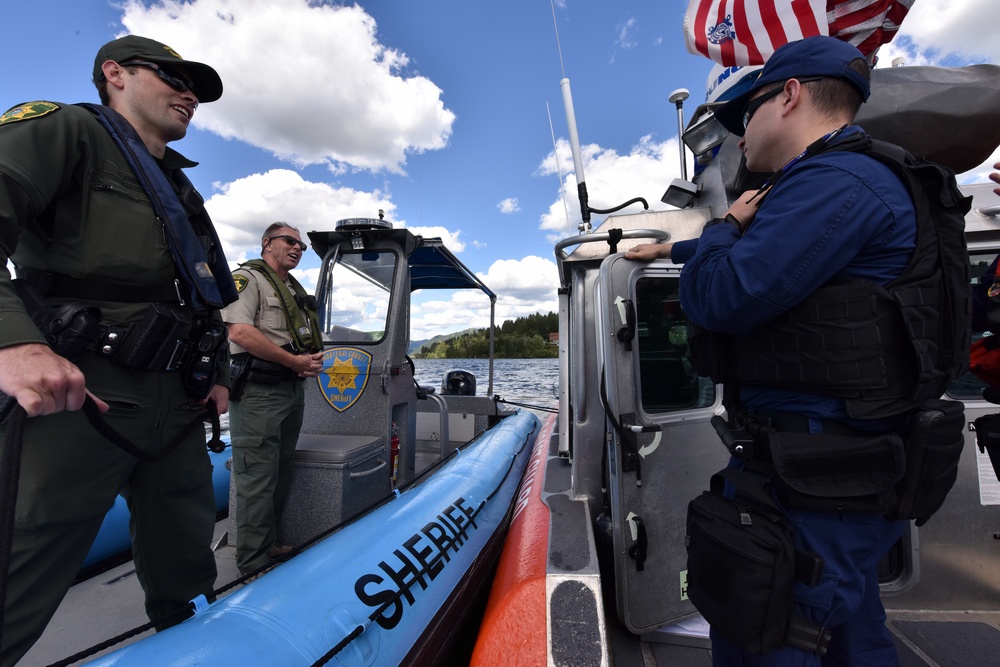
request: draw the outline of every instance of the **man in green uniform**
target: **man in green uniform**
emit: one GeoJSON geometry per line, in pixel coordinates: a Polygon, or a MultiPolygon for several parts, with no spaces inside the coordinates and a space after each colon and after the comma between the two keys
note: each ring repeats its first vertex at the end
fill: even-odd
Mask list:
{"type": "Polygon", "coordinates": [[[262,238],[261,259],[244,263],[233,274],[239,296],[239,300],[224,309],[223,318],[228,327],[234,366],[240,379],[233,397],[230,419],[233,453],[233,469],[236,494],[237,564],[243,574],[251,572],[289,551],[287,547],[277,542],[277,524],[290,486],[295,449],[303,419],[304,395],[301,379],[317,376],[322,369],[322,341],[315,301],[289,272],[298,265],[306,246],[296,229],[281,221],[269,225],[262,238]]]}
{"type": "Polygon", "coordinates": [[[9,261],[50,307],[75,302],[100,309],[100,333],[74,364],[55,354],[16,292],[7,270],[0,271],[0,390],[15,399],[27,414],[0,658],[3,667],[14,664],[39,637],[83,563],[105,516],[120,491],[128,501],[136,571],[150,618],[164,626],[180,621],[192,598],[211,594],[217,574],[211,544],[216,511],[202,418],[208,400],[222,413],[228,409],[228,370],[223,370],[225,331],[218,319],[218,309],[235,299],[235,290],[217,237],[200,198],[179,169],[196,165],[166,146],[184,137],[198,103],[215,101],[222,95],[222,82],[212,67],[183,59],[169,47],[144,37],[126,36],[103,45],[95,60],[93,74],[104,107],[34,102],[15,107],[0,117],[0,267],[9,261]],[[79,411],[87,395],[94,397],[108,424],[149,457],[161,455],[176,441],[175,448],[155,462],[133,457],[97,433],[79,411]]]}

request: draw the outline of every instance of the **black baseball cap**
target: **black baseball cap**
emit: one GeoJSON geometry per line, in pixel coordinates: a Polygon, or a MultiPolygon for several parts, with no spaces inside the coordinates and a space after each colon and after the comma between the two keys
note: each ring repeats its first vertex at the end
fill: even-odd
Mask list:
{"type": "Polygon", "coordinates": [[[745,134],[742,119],[747,103],[758,90],[772,83],[785,81],[792,78],[817,77],[843,78],[858,88],[862,95],[862,100],[866,102],[870,94],[870,86],[867,80],[848,66],[857,59],[865,59],[862,53],[848,42],[829,36],[814,36],[786,43],[773,52],[765,64],[758,78],[748,90],[715,110],[714,115],[728,131],[738,136],[745,134]]]}
{"type": "Polygon", "coordinates": [[[111,60],[120,64],[133,60],[141,60],[172,67],[180,70],[187,74],[194,86],[199,102],[207,103],[219,100],[223,91],[222,81],[217,72],[209,66],[202,63],[185,60],[169,46],[148,38],[135,35],[129,35],[107,43],[100,48],[95,59],[93,76],[95,84],[104,78],[102,67],[104,62],[111,60]]]}

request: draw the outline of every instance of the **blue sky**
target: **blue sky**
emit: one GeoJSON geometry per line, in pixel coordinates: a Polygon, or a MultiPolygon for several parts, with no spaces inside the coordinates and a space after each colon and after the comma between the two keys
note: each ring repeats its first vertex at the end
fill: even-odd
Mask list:
{"type": "MultiPolygon", "coordinates": [[[[456,254],[498,294],[497,321],[556,309],[555,240],[576,233],[579,211],[559,83],[564,73],[571,81],[591,205],[602,209],[640,195],[656,208],[669,180],[679,176],[676,112],[666,99],[678,87],[690,90],[687,113],[703,100],[711,61],[686,52],[682,31],[686,0],[562,0],[554,5],[563,62],[559,61],[551,0],[385,0],[354,4],[300,0],[194,0],[186,2],[79,0],[36,0],[5,5],[0,42],[2,108],[37,99],[70,102],[97,100],[90,79],[94,55],[101,44],[124,33],[141,34],[169,44],[186,58],[211,64],[226,85],[222,100],[199,108],[188,136],[173,147],[201,164],[187,173],[205,197],[232,263],[257,256],[261,231],[272,221],[285,220],[303,231],[332,228],[338,218],[375,217],[380,207],[396,225],[445,239],[456,254]],[[568,186],[569,205],[561,199],[560,176],[568,186]]],[[[997,0],[917,0],[895,41],[882,50],[883,63],[900,54],[912,65],[1000,62],[1000,41],[992,34],[1000,20],[997,0]]],[[[411,327],[413,339],[488,323],[489,302],[449,293],[419,298],[411,327]]],[[[310,251],[296,274],[312,287],[319,259],[310,251]]],[[[985,180],[988,165],[963,176],[966,181],[985,180]]]]}

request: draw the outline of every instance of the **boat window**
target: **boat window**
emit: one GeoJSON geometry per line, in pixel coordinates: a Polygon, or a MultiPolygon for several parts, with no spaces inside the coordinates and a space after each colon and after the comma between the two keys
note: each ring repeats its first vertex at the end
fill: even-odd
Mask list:
{"type": "Polygon", "coordinates": [[[397,254],[389,251],[366,251],[362,252],[347,252],[340,255],[335,263],[328,262],[323,268],[328,274],[320,283],[325,287],[325,295],[321,302],[326,304],[320,317],[325,341],[333,343],[376,343],[382,340],[385,334],[392,284],[397,262],[397,254]]]}
{"type": "Polygon", "coordinates": [[[709,407],[715,404],[715,387],[709,378],[696,376],[692,365],[687,320],[680,305],[678,291],[678,281],[676,277],[662,278],[639,278],[636,285],[637,340],[639,352],[638,376],[642,407],[646,413],[659,413],[709,407]]]}
{"type": "MultiPolygon", "coordinates": [[[[982,390],[988,385],[970,372],[966,372],[951,382],[947,388],[946,392],[950,397],[960,400],[982,400],[982,390]]],[[[981,282],[981,278],[997,254],[997,250],[976,251],[970,250],[970,260],[971,266],[970,270],[971,282],[973,289],[978,288],[981,282]]],[[[976,341],[982,337],[982,333],[973,333],[972,341],[976,341]]]]}

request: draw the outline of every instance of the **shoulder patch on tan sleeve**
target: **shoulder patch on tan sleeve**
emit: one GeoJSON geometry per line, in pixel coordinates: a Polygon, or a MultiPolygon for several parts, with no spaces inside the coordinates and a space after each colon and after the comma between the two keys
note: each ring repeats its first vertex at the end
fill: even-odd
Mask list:
{"type": "Polygon", "coordinates": [[[5,112],[0,118],[0,125],[9,123],[37,118],[53,113],[61,108],[58,104],[45,101],[36,101],[18,105],[5,112]]]}
{"type": "Polygon", "coordinates": [[[246,287],[249,281],[247,277],[241,274],[233,274],[233,279],[238,293],[243,291],[246,287]]]}

